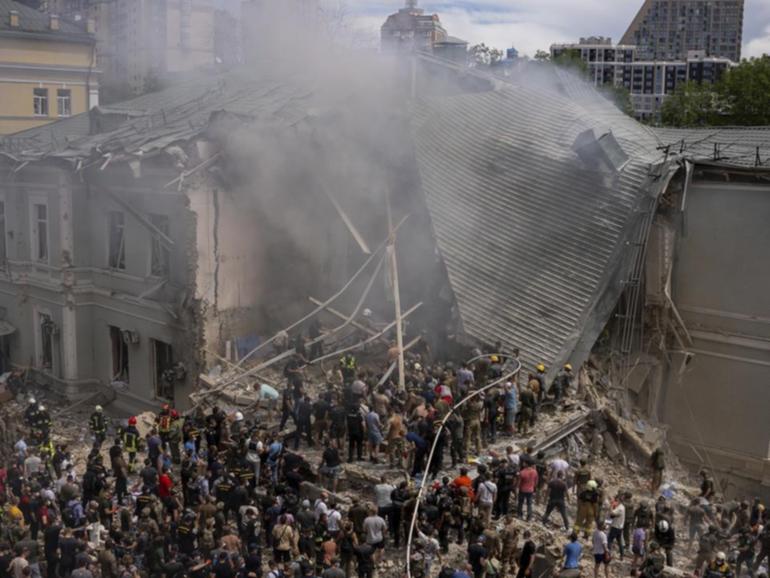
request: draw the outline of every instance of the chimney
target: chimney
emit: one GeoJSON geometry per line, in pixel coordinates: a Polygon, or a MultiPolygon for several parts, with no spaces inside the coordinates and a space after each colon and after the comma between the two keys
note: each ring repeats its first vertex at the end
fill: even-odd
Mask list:
{"type": "Polygon", "coordinates": [[[86,25],[86,29],[88,34],[95,34],[96,32],[96,22],[94,18],[88,18],[87,21],[86,25]]]}
{"type": "Polygon", "coordinates": [[[60,29],[60,25],[59,16],[55,14],[51,14],[49,18],[49,22],[50,30],[54,31],[58,31],[60,29]]]}
{"type": "Polygon", "coordinates": [[[19,17],[19,12],[16,10],[10,10],[9,15],[9,26],[12,28],[19,28],[20,24],[19,17]]]}

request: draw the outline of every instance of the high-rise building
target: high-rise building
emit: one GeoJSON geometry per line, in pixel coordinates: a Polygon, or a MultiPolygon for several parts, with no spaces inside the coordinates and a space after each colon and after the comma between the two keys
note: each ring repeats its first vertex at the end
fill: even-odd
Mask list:
{"type": "Polygon", "coordinates": [[[744,7],[744,0],[646,0],[621,40],[621,44],[636,45],[639,59],[648,60],[684,60],[691,50],[703,51],[708,57],[724,57],[736,62],[740,61],[744,7]]]}
{"type": "Polygon", "coordinates": [[[384,50],[401,50],[432,51],[436,44],[448,42],[449,36],[443,27],[437,14],[426,14],[424,10],[417,7],[417,0],[406,0],[406,6],[395,13],[390,15],[381,28],[381,45],[384,50]]]}
{"type": "Polygon", "coordinates": [[[566,56],[582,60],[586,65],[590,79],[595,86],[606,86],[623,87],[629,91],[635,115],[639,120],[657,120],[664,101],[681,84],[689,81],[710,84],[717,82],[724,72],[733,64],[729,58],[707,57],[704,51],[689,51],[683,60],[641,60],[637,47],[630,45],[612,45],[610,38],[581,38],[578,44],[556,44],[551,46],[551,58],[556,59],[566,56]]]}
{"type": "Polygon", "coordinates": [[[94,22],[97,41],[97,66],[103,73],[103,83],[107,94],[114,98],[125,97],[148,90],[156,81],[167,74],[190,70],[215,63],[215,0],[45,0],[40,8],[52,14],[65,15],[75,21],[89,19],[94,22]]]}
{"type": "Polygon", "coordinates": [[[85,112],[99,103],[99,75],[95,65],[95,43],[92,21],[84,20],[77,22],[55,14],[46,14],[13,0],[0,0],[0,108],[0,134],[8,134],[44,125],[56,120],[85,112]]]}

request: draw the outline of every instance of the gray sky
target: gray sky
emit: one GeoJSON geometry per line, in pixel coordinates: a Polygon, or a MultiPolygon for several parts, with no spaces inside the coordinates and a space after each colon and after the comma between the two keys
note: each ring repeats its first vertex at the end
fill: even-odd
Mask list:
{"type": "MultiPolygon", "coordinates": [[[[537,49],[546,49],[554,42],[577,41],[580,36],[609,36],[617,43],[642,4],[642,0],[420,0],[420,6],[429,12],[438,13],[444,26],[450,34],[467,40],[473,44],[481,42],[501,49],[514,46],[522,53],[533,55],[537,49]]],[[[743,56],[747,57],[770,53],[770,0],[746,0],[743,56]]],[[[386,16],[405,4],[403,0],[325,0],[329,2],[345,5],[350,18],[357,28],[374,38],[378,36],[379,28],[386,16]]]]}

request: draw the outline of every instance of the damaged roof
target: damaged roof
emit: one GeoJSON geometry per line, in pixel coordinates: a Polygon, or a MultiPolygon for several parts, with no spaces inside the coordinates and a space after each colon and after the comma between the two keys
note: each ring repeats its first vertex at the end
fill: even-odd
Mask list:
{"type": "Polygon", "coordinates": [[[684,128],[671,128],[657,127],[653,129],[663,145],[670,145],[672,153],[682,154],[693,160],[742,167],[770,166],[770,127],[684,128]]]}
{"type": "Polygon", "coordinates": [[[593,332],[592,344],[610,312],[597,308],[604,293],[614,293],[613,305],[623,288],[619,274],[629,259],[624,243],[634,231],[644,200],[658,195],[663,184],[652,165],[665,162],[655,134],[629,118],[593,91],[569,95],[572,80],[564,78],[559,92],[502,83],[488,92],[424,99],[418,106],[415,134],[417,157],[424,192],[439,249],[445,263],[465,335],[490,345],[499,339],[508,347],[520,347],[525,368],[542,362],[551,368],[568,360],[585,331],[593,332]],[[589,129],[598,137],[610,133],[628,158],[618,171],[588,163],[572,149],[577,137],[589,129]]]}

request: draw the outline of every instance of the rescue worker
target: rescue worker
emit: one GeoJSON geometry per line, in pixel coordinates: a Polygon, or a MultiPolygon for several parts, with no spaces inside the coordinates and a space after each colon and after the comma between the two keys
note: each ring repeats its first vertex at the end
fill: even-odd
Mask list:
{"type": "Polygon", "coordinates": [[[713,562],[709,564],[704,575],[704,578],[732,578],[734,575],[724,552],[718,552],[713,562]]]}
{"type": "Polygon", "coordinates": [[[30,397],[28,400],[28,405],[24,413],[24,421],[27,426],[32,427],[35,421],[35,417],[38,411],[38,403],[34,397],[30,397]]]}
{"type": "Polygon", "coordinates": [[[586,484],[584,489],[578,493],[578,500],[577,515],[575,525],[575,531],[579,533],[582,529],[584,537],[586,540],[593,524],[597,517],[597,513],[599,498],[598,483],[594,480],[589,480],[586,484]]]}
{"type": "Polygon", "coordinates": [[[356,357],[349,353],[339,359],[339,368],[342,376],[343,384],[346,385],[352,383],[356,376],[357,362],[356,357]]]}
{"type": "Polygon", "coordinates": [[[128,456],[128,470],[130,474],[133,470],[133,465],[136,459],[136,455],[139,449],[139,443],[140,435],[136,426],[137,422],[137,418],[134,415],[128,418],[128,425],[122,433],[122,439],[123,445],[128,456]]]}
{"type": "Polygon", "coordinates": [[[666,562],[667,566],[673,566],[673,550],[675,543],[675,531],[671,522],[665,519],[661,519],[656,523],[654,533],[656,541],[665,552],[666,562]]]}
{"type": "Polygon", "coordinates": [[[480,455],[482,450],[481,427],[481,418],[484,407],[483,402],[483,394],[472,398],[465,406],[465,411],[463,416],[464,426],[464,451],[467,457],[472,441],[477,455],[480,455]]]}
{"type": "MultiPolygon", "coordinates": [[[[520,407],[518,421],[518,432],[524,436],[528,435],[529,427],[534,425],[536,406],[537,404],[536,395],[530,387],[522,387],[519,395],[520,407]]],[[[531,380],[530,383],[534,382],[536,384],[537,380],[531,380]]]]}
{"type": "Polygon", "coordinates": [[[567,363],[554,379],[551,389],[553,394],[554,399],[557,403],[567,392],[571,385],[573,377],[573,369],[571,364],[567,363]]]}
{"type": "Polygon", "coordinates": [[[156,421],[158,428],[158,432],[165,448],[169,441],[169,437],[172,421],[171,409],[169,404],[164,404],[158,416],[156,421]]]}
{"type": "Polygon", "coordinates": [[[89,422],[90,430],[94,438],[94,448],[99,449],[105,440],[107,427],[106,418],[104,415],[102,406],[96,405],[93,412],[90,417],[89,422]]]}
{"type": "Polygon", "coordinates": [[[42,444],[46,442],[49,439],[52,422],[51,416],[47,410],[43,405],[39,405],[33,419],[35,420],[32,425],[33,429],[33,437],[37,443],[42,444]]]}
{"type": "Polygon", "coordinates": [[[657,578],[662,575],[666,563],[664,555],[660,551],[659,543],[651,541],[648,548],[648,553],[645,559],[639,569],[639,574],[640,578],[657,578]]]}
{"type": "Polygon", "coordinates": [[[536,391],[537,395],[537,399],[538,405],[541,403],[545,395],[546,389],[546,368],[543,363],[539,363],[536,367],[536,373],[533,377],[538,383],[538,387],[536,391]]]}

